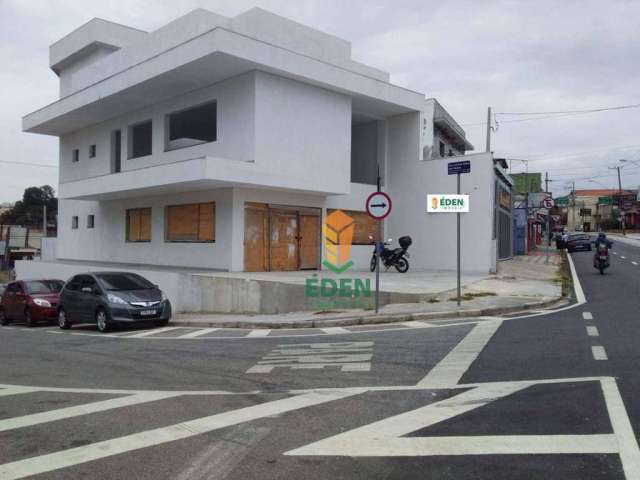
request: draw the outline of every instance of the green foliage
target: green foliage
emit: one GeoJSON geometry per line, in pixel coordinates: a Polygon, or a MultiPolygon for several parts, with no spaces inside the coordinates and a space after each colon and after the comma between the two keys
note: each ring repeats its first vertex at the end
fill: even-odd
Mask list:
{"type": "Polygon", "coordinates": [[[47,218],[49,222],[55,219],[57,214],[58,204],[54,189],[50,185],[45,185],[40,187],[29,187],[24,191],[22,200],[16,202],[12,209],[8,210],[0,216],[0,224],[28,226],[40,227],[43,222],[43,206],[47,206],[47,218]]]}

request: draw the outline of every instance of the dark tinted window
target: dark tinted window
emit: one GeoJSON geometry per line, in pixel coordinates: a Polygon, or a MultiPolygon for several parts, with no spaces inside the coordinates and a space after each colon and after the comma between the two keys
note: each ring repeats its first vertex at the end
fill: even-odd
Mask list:
{"type": "Polygon", "coordinates": [[[76,291],[80,289],[80,283],[81,276],[76,276],[67,282],[66,287],[67,290],[76,291]]]}
{"type": "Polygon", "coordinates": [[[116,273],[112,274],[106,273],[96,275],[102,287],[106,290],[112,291],[123,290],[131,290],[154,289],[154,285],[142,277],[138,275],[130,273],[116,273]]]}
{"type": "Polygon", "coordinates": [[[64,284],[62,281],[52,280],[44,280],[42,281],[30,281],[26,282],[27,289],[30,294],[47,294],[56,293],[60,292],[64,284]]]}
{"type": "Polygon", "coordinates": [[[0,285],[0,294],[1,296],[4,292],[6,287],[5,285],[0,285]]]}
{"type": "Polygon", "coordinates": [[[217,133],[217,106],[215,102],[212,102],[168,115],[168,136],[166,149],[169,150],[191,146],[203,143],[216,141],[217,133]]]}
{"type": "Polygon", "coordinates": [[[11,293],[16,293],[18,290],[18,284],[16,283],[12,283],[7,286],[7,291],[11,293]]]}
{"type": "Polygon", "coordinates": [[[148,121],[131,127],[129,129],[130,140],[129,147],[129,158],[134,158],[151,155],[152,151],[152,122],[148,121]]]}

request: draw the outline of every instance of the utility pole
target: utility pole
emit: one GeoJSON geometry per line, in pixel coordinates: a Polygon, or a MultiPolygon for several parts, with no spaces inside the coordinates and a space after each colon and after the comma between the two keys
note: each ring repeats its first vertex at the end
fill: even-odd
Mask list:
{"type": "Polygon", "coordinates": [[[487,114],[486,136],[486,151],[487,153],[491,151],[491,107],[488,107],[487,114]]]}
{"type": "MultiPolygon", "coordinates": [[[[619,200],[620,204],[618,205],[620,213],[621,219],[622,232],[623,236],[626,236],[625,219],[625,215],[623,207],[622,195],[621,174],[620,170],[624,166],[618,165],[614,167],[608,167],[611,169],[616,169],[617,173],[619,189],[619,200]]],[[[621,162],[625,162],[627,160],[621,160],[621,162]]]]}
{"type": "Polygon", "coordinates": [[[42,237],[45,238],[47,237],[47,209],[46,205],[47,204],[43,205],[43,233],[42,237]]]}
{"type": "Polygon", "coordinates": [[[576,200],[575,185],[575,181],[572,181],[572,195],[571,193],[572,201],[572,225],[575,232],[575,224],[576,226],[575,219],[575,214],[576,200]]]}

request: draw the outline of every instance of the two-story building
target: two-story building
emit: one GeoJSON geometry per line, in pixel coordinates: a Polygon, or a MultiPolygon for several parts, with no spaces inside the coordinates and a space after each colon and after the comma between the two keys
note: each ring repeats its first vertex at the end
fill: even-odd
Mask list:
{"type": "MultiPolygon", "coordinates": [[[[384,236],[412,235],[412,269],[455,269],[455,215],[426,214],[426,193],[455,193],[455,177],[447,175],[447,160],[472,148],[464,131],[435,99],[390,83],[388,73],[352,60],[350,42],[256,8],[230,19],[200,8],[150,33],[95,18],[50,46],[50,66],[60,79],[60,99],[22,118],[24,131],[57,136],[60,140],[59,226],[55,261],[83,268],[94,265],[239,271],[320,269],[322,221],[331,210],[342,209],[355,219],[353,259],[357,267],[366,269],[372,251],[368,235],[376,233],[376,222],[364,213],[365,198],[376,189],[377,171],[382,175],[382,188],[393,198],[393,211],[384,224],[384,236]]],[[[497,168],[490,153],[465,156],[472,162],[472,174],[462,176],[462,191],[471,195],[471,212],[463,217],[465,270],[485,273],[496,269],[497,168]]]]}

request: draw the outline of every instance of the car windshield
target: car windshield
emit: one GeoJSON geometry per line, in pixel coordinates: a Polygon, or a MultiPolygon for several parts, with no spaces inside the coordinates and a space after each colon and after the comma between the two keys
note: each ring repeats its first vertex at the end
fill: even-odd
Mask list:
{"type": "Polygon", "coordinates": [[[139,275],[126,273],[124,274],[103,274],[95,275],[104,289],[110,291],[120,291],[137,290],[152,289],[156,288],[153,284],[139,275]]]}
{"type": "Polygon", "coordinates": [[[570,240],[588,240],[589,237],[586,235],[582,234],[578,234],[576,235],[572,235],[570,238],[570,240]]]}
{"type": "Polygon", "coordinates": [[[25,282],[27,288],[28,294],[51,294],[58,293],[63,289],[64,282],[57,280],[42,280],[38,281],[31,281],[25,282]]]}

